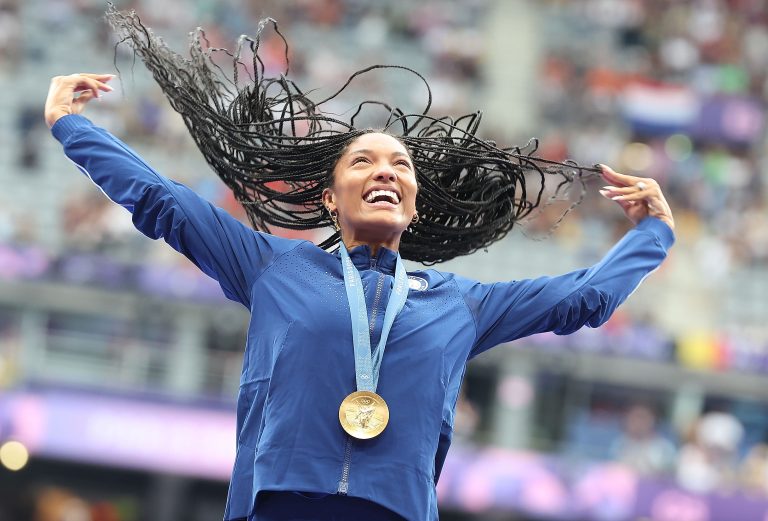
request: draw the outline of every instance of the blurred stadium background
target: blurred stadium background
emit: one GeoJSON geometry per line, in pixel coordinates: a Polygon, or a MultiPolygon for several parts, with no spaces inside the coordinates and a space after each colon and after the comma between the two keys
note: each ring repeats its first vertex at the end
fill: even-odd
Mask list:
{"type": "MultiPolygon", "coordinates": [[[[183,52],[188,31],[203,25],[213,44],[230,47],[264,15],[277,18],[291,45],[292,73],[301,86],[331,90],[357,69],[373,63],[408,64],[426,75],[434,89],[434,113],[457,115],[483,109],[485,136],[513,145],[537,135],[544,157],[608,164],[626,172],[657,178],[676,212],[678,240],[669,259],[604,327],[564,337],[541,335],[490,351],[470,364],[456,415],[456,439],[438,488],[443,520],[699,521],[765,521],[768,517],[768,246],[766,103],[768,99],[768,8],[763,0],[251,0],[141,0],[117,5],[138,10],[145,22],[183,52]]],[[[248,315],[182,256],[134,231],[127,212],[111,203],[67,161],[41,120],[50,76],[80,72],[122,72],[116,90],[88,108],[86,115],[124,139],[161,172],[188,185],[241,219],[244,211],[204,163],[177,116],[128,48],[114,49],[115,39],[103,20],[104,3],[94,0],[0,0],[0,166],[0,521],[205,521],[221,518],[234,451],[234,406],[248,315]]],[[[594,263],[629,226],[619,209],[599,196],[594,182],[584,202],[548,240],[533,240],[518,231],[486,251],[441,266],[486,281],[559,273],[594,263]]],[[[356,86],[360,98],[394,97],[400,104],[423,104],[424,90],[408,76],[387,73],[356,86]]],[[[276,73],[284,65],[277,40],[263,47],[268,69],[276,73]]],[[[545,215],[527,228],[528,235],[542,235],[550,222],[545,215]]]]}

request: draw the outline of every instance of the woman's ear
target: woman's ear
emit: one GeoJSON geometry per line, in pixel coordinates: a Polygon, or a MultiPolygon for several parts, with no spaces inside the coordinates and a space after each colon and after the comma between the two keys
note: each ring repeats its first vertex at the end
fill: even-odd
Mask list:
{"type": "Polygon", "coordinates": [[[323,190],[322,196],[322,200],[324,205],[329,212],[333,212],[337,210],[334,195],[331,189],[327,188],[323,190]]]}

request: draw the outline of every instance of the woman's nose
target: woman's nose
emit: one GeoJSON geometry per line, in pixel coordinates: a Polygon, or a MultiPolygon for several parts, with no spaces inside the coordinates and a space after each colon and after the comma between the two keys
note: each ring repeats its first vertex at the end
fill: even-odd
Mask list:
{"type": "Polygon", "coordinates": [[[395,171],[390,165],[385,165],[380,167],[374,176],[375,181],[388,181],[393,182],[397,180],[397,175],[395,171]]]}

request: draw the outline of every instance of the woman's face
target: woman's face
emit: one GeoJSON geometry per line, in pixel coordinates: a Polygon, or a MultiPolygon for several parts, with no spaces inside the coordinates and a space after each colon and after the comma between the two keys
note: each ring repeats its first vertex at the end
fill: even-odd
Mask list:
{"type": "Polygon", "coordinates": [[[326,207],[332,212],[338,212],[338,221],[345,239],[369,242],[389,242],[395,239],[399,242],[399,237],[408,226],[416,213],[417,184],[412,161],[404,145],[392,136],[380,133],[368,133],[352,141],[335,166],[333,185],[324,192],[323,197],[326,207]]]}

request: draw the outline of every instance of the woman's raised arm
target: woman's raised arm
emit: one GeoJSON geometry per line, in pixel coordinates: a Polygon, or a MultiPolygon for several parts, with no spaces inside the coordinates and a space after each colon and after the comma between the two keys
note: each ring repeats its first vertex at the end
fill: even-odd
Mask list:
{"type": "Polygon", "coordinates": [[[540,332],[552,331],[558,334],[569,334],[583,326],[598,327],[608,320],[616,308],[633,293],[645,278],[661,264],[674,241],[674,222],[671,211],[657,182],[651,179],[620,174],[601,164],[603,176],[610,184],[599,192],[607,198],[616,201],[635,226],[594,266],[558,276],[485,284],[460,277],[454,278],[475,321],[477,334],[470,358],[496,345],[540,332]]]}
{"type": "Polygon", "coordinates": [[[256,279],[281,254],[295,247],[300,242],[275,237],[252,230],[221,209],[216,207],[185,186],[157,173],[126,145],[105,130],[96,126],[80,114],[86,103],[100,92],[111,90],[106,83],[111,75],[77,74],[53,78],[45,108],[45,118],[55,138],[62,143],[66,155],[113,201],[130,211],[136,228],[152,239],[164,238],[167,243],[190,259],[204,272],[218,281],[227,297],[250,308],[252,286],[256,279]]]}

